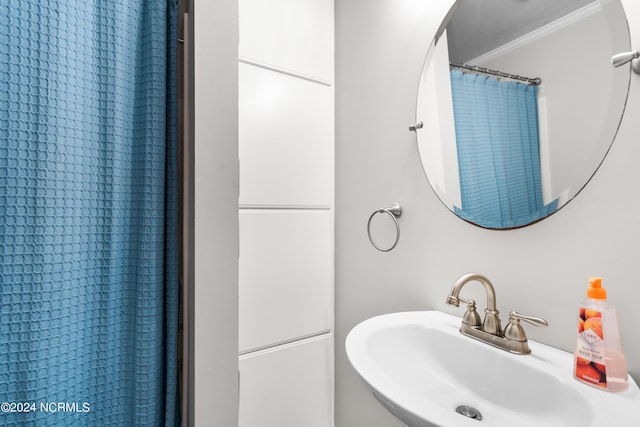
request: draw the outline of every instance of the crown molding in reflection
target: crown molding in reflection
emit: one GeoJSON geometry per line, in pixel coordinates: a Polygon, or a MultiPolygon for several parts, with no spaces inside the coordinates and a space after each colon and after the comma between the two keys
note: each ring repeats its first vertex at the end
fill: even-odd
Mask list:
{"type": "Polygon", "coordinates": [[[560,18],[529,33],[469,61],[466,63],[473,64],[482,64],[490,61],[507,53],[564,28],[597,13],[602,11],[602,5],[609,2],[611,0],[597,0],[560,18]]]}

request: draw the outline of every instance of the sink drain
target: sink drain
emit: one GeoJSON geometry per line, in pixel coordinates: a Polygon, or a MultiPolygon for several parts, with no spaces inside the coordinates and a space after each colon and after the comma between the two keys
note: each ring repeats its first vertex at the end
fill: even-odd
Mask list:
{"type": "Polygon", "coordinates": [[[479,421],[483,420],[482,419],[482,416],[480,412],[476,409],[470,406],[466,405],[461,405],[456,408],[456,412],[469,418],[475,419],[479,421]]]}

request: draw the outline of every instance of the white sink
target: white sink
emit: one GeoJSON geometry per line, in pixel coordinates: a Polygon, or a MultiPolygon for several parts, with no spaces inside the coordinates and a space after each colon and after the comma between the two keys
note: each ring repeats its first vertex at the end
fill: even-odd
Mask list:
{"type": "Polygon", "coordinates": [[[629,376],[629,389],[621,393],[612,393],[587,386],[573,379],[572,354],[529,340],[532,353],[528,355],[516,355],[462,335],[459,331],[461,318],[437,311],[423,311],[388,314],[368,319],[352,329],[346,340],[346,352],[351,364],[378,400],[399,419],[410,427],[490,427],[499,426],[508,427],[549,426],[566,427],[621,427],[640,425],[640,392],[635,382],[629,376]],[[474,419],[456,412],[458,406],[469,406],[479,412],[482,420],[474,419]]]}

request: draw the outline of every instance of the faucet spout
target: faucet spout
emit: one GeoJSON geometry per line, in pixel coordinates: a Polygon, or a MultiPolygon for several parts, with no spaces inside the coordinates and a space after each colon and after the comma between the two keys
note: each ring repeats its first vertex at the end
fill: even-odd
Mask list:
{"type": "Polygon", "coordinates": [[[488,333],[500,336],[501,332],[499,313],[496,306],[496,298],[495,289],[487,277],[477,273],[469,273],[462,276],[455,281],[447,298],[447,304],[458,307],[461,300],[463,300],[459,295],[461,290],[468,282],[475,281],[479,281],[484,287],[487,297],[487,306],[485,312],[485,318],[483,322],[483,330],[488,333]]]}
{"type": "Polygon", "coordinates": [[[487,309],[491,311],[496,311],[496,296],[494,287],[487,277],[477,273],[470,273],[462,276],[454,282],[453,286],[447,299],[447,304],[456,306],[459,306],[459,295],[462,288],[470,281],[479,281],[484,286],[487,296],[487,309]]]}

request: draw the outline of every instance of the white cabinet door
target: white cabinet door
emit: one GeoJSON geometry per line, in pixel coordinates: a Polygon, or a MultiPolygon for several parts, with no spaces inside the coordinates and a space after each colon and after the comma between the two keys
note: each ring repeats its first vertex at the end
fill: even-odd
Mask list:
{"type": "Polygon", "coordinates": [[[333,423],[332,391],[333,387],[332,372],[332,335],[326,335],[268,351],[258,352],[240,358],[240,427],[331,427],[333,423]]]}
{"type": "Polygon", "coordinates": [[[333,263],[331,211],[279,210],[241,210],[240,217],[240,352],[283,342],[332,329],[333,263]]]}
{"type": "Polygon", "coordinates": [[[241,0],[240,5],[240,39],[239,54],[241,58],[260,62],[283,69],[329,81],[333,81],[333,1],[319,0],[241,0]]]}
{"type": "Polygon", "coordinates": [[[332,88],[312,82],[251,65],[239,63],[240,88],[239,113],[240,205],[287,206],[331,205],[332,200],[333,166],[332,88]]]}

